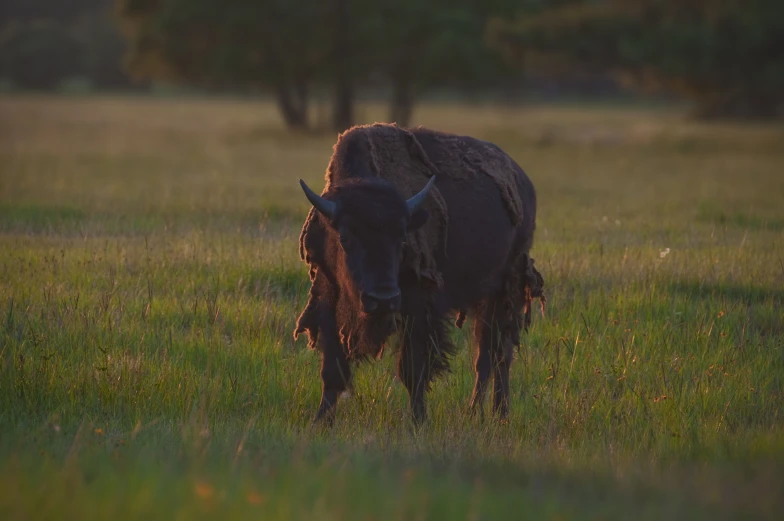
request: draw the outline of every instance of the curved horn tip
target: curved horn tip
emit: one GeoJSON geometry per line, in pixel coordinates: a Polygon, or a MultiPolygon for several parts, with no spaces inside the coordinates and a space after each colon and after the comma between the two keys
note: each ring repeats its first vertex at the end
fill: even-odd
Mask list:
{"type": "Polygon", "coordinates": [[[436,177],[434,174],[422,190],[421,193],[425,194],[429,193],[430,190],[432,186],[435,182],[436,181],[436,177]]]}
{"type": "Polygon", "coordinates": [[[408,208],[410,214],[412,214],[423,204],[425,199],[430,191],[436,179],[436,175],[433,175],[428,182],[425,187],[416,194],[407,200],[407,204],[408,208]]]}
{"type": "Polygon", "coordinates": [[[332,201],[326,200],[314,192],[307,185],[301,178],[299,182],[306,196],[313,206],[320,212],[329,218],[333,218],[336,208],[336,204],[332,201]]]}

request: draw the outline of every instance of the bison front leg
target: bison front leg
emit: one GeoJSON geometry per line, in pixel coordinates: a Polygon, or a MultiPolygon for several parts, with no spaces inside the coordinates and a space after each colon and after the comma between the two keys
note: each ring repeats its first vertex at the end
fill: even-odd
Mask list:
{"type": "Polygon", "coordinates": [[[334,421],[336,406],[341,393],[347,389],[351,378],[351,368],[344,349],[338,338],[335,326],[330,323],[330,327],[322,328],[319,338],[320,349],[322,354],[321,366],[322,394],[320,403],[313,422],[331,426],[334,421]]]}
{"type": "Polygon", "coordinates": [[[426,357],[426,345],[404,340],[398,362],[398,376],[408,391],[412,418],[415,425],[420,426],[426,419],[426,392],[431,378],[426,357]]]}
{"type": "Polygon", "coordinates": [[[454,353],[455,349],[448,336],[445,315],[426,305],[426,297],[412,295],[404,304],[403,320],[404,330],[398,362],[398,375],[409,394],[412,417],[416,426],[421,425],[426,419],[426,394],[433,380],[448,369],[450,358],[454,353]]]}

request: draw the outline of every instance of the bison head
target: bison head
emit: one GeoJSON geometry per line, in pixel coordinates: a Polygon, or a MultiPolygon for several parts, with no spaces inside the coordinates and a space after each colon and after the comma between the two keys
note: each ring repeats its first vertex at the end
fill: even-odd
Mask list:
{"type": "Polygon", "coordinates": [[[327,221],[332,244],[336,243],[340,246],[328,249],[334,253],[339,282],[364,313],[373,314],[393,313],[399,309],[401,300],[398,278],[407,233],[420,227],[427,221],[427,211],[421,207],[436,180],[434,176],[421,191],[406,201],[391,183],[378,179],[347,182],[332,187],[323,197],[316,194],[300,179],[300,184],[307,198],[327,221]]]}

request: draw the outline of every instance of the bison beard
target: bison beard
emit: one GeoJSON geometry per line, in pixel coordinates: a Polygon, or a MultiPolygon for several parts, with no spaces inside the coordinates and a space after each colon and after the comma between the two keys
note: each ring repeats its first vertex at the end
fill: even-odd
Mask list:
{"type": "Polygon", "coordinates": [[[414,420],[421,422],[425,415],[424,397],[435,377],[448,370],[455,348],[448,336],[447,324],[450,314],[456,314],[455,324],[461,328],[468,312],[475,316],[476,364],[477,379],[471,401],[471,410],[479,410],[491,372],[494,380],[493,407],[504,419],[508,412],[508,369],[522,329],[529,330],[532,298],[540,298],[544,313],[543,279],[529,256],[535,225],[535,194],[528,178],[509,156],[488,142],[421,129],[406,130],[386,123],[352,128],[338,138],[326,174],[327,184],[322,195],[310,200],[323,209],[312,208],[300,234],[300,256],[310,267],[311,288],[308,301],[295,327],[294,338],[306,331],[310,347],[322,352],[323,395],[316,418],[331,421],[339,394],[351,384],[351,363],[380,356],[387,338],[399,331],[402,345],[398,357],[398,375],[409,392],[414,420]],[[337,227],[341,217],[333,214],[360,216],[362,221],[395,222],[393,208],[400,197],[411,198],[422,190],[425,197],[423,207],[429,217],[422,226],[406,234],[398,275],[402,299],[400,314],[359,313],[357,298],[338,259],[341,255],[337,227]],[[465,236],[475,233],[498,234],[499,251],[496,265],[470,267],[467,273],[457,273],[450,256],[463,255],[461,243],[465,236]],[[475,202],[478,211],[495,215],[494,227],[502,230],[461,230],[471,225],[462,214],[449,214],[475,202]],[[484,270],[494,273],[492,293],[480,295],[479,279],[484,270]],[[422,188],[436,173],[439,180],[429,191],[422,188]],[[464,200],[448,202],[444,194],[464,200]]]}

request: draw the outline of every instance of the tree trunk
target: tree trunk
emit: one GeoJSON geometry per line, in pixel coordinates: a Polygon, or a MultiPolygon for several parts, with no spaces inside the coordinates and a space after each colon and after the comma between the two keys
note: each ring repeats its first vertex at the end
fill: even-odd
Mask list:
{"type": "Polygon", "coordinates": [[[390,109],[390,122],[395,122],[402,127],[409,127],[413,110],[413,89],[412,82],[407,74],[401,73],[394,79],[393,92],[390,109]]]}
{"type": "Polygon", "coordinates": [[[306,82],[301,80],[291,83],[284,83],[279,85],[276,90],[278,106],[282,116],[287,126],[291,129],[306,129],[308,126],[308,92],[306,82]]]}
{"type": "Polygon", "coordinates": [[[333,13],[335,17],[334,22],[335,33],[334,48],[335,94],[333,113],[333,129],[340,133],[352,126],[354,117],[353,112],[354,93],[352,76],[353,56],[351,44],[351,23],[347,0],[334,0],[334,6],[333,13]]]}
{"type": "Polygon", "coordinates": [[[353,99],[354,95],[352,82],[340,77],[336,79],[333,119],[333,129],[339,133],[351,127],[353,123],[353,99]]]}
{"type": "Polygon", "coordinates": [[[293,88],[297,109],[301,116],[304,126],[307,127],[309,123],[309,116],[308,112],[309,108],[309,94],[308,83],[303,79],[299,78],[294,81],[293,88]]]}
{"type": "Polygon", "coordinates": [[[402,127],[406,127],[410,125],[413,112],[414,98],[414,87],[418,69],[418,51],[426,46],[426,39],[420,34],[413,32],[406,39],[406,44],[397,49],[397,54],[394,59],[389,70],[391,77],[393,90],[390,106],[390,121],[395,122],[402,127]]]}

